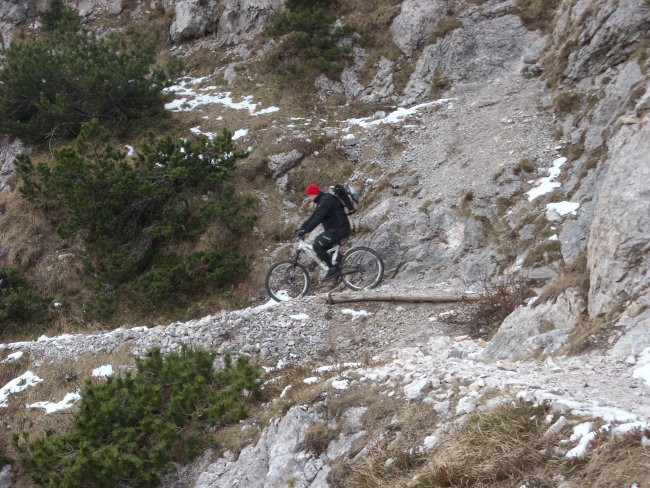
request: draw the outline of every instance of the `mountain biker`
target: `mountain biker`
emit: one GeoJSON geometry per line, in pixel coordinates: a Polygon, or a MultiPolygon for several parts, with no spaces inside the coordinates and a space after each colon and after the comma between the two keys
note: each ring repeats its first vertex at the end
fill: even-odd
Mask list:
{"type": "Polygon", "coordinates": [[[339,199],[334,195],[322,192],[317,185],[312,183],[305,188],[306,200],[316,203],[317,207],[313,214],[294,232],[294,236],[301,238],[316,228],[319,224],[323,224],[324,232],[316,237],[312,245],[316,254],[329,268],[327,273],[323,279],[325,281],[333,279],[341,274],[341,268],[331,261],[331,256],[326,252],[337,244],[344,238],[350,235],[351,227],[343,205],[339,199]]]}

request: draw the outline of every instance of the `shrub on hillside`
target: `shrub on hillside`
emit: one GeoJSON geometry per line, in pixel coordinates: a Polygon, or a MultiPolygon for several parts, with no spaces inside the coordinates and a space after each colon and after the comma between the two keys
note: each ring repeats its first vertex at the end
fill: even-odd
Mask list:
{"type": "Polygon", "coordinates": [[[70,433],[60,435],[52,433],[27,445],[16,435],[15,440],[22,468],[37,486],[54,488],[130,486],[144,488],[157,486],[161,475],[170,469],[170,462],[187,462],[197,455],[207,439],[206,429],[238,422],[247,416],[247,406],[261,399],[261,386],[259,369],[242,356],[234,365],[226,356],[225,369],[216,371],[212,368],[215,354],[204,350],[183,348],[181,352],[163,356],[158,348],[151,350],[145,358],[137,361],[137,370],[122,377],[111,377],[104,383],[87,383],[81,392],[82,399],[70,433]]]}
{"type": "Polygon", "coordinates": [[[236,277],[249,272],[249,267],[244,257],[234,248],[225,248],[207,252],[196,252],[174,264],[167,267],[159,267],[145,273],[129,284],[125,288],[134,298],[142,300],[147,304],[159,307],[174,305],[167,303],[171,297],[177,297],[181,294],[191,295],[202,290],[222,291],[226,289],[236,277]]]}
{"type": "Polygon", "coordinates": [[[449,324],[463,326],[469,334],[474,338],[490,339],[498,329],[507,316],[511,314],[518,306],[523,305],[532,294],[531,286],[526,280],[518,276],[506,278],[501,280],[484,275],[479,283],[482,288],[481,296],[475,301],[469,303],[453,313],[447,314],[441,317],[441,321],[449,324]]]}
{"type": "Polygon", "coordinates": [[[347,29],[333,26],[335,17],[328,12],[329,8],[336,4],[336,0],[286,0],[286,11],[277,16],[266,30],[266,34],[275,37],[285,36],[275,59],[277,72],[286,75],[301,75],[307,72],[322,72],[334,76],[339,72],[347,58],[349,50],[340,44],[343,37],[349,33],[347,29]]]}
{"type": "Polygon", "coordinates": [[[1,47],[0,52],[3,61],[0,73],[0,131],[12,133],[22,138],[36,141],[58,136],[75,136],[82,124],[94,118],[113,121],[113,128],[152,109],[161,109],[161,93],[164,72],[152,68],[155,60],[155,45],[136,36],[115,35],[99,38],[90,30],[82,25],[80,17],[72,10],[55,1],[49,10],[42,15],[42,28],[37,36],[29,38],[16,38],[8,48],[1,47]]]}
{"type": "Polygon", "coordinates": [[[10,326],[32,322],[46,319],[49,313],[49,307],[50,299],[46,297],[42,296],[27,283],[17,270],[9,268],[10,269],[0,269],[0,333],[4,332],[10,326]]]}
{"type": "Polygon", "coordinates": [[[34,165],[27,154],[18,156],[15,166],[22,180],[21,191],[24,197],[45,208],[63,237],[81,236],[91,256],[87,263],[101,283],[103,289],[111,292],[127,282],[138,281],[130,289],[151,302],[158,303],[177,294],[201,289],[219,290],[247,271],[246,263],[235,244],[242,229],[250,228],[256,217],[248,212],[252,201],[235,196],[231,181],[235,162],[247,154],[235,147],[230,134],[226,131],[212,140],[206,138],[174,140],[170,137],[155,138],[152,134],[132,161],[124,153],[109,144],[95,122],[85,126],[73,146],[56,148],[52,165],[42,163],[34,165]],[[217,222],[226,237],[210,251],[182,258],[169,251],[181,243],[195,240],[204,232],[208,224],[217,222]]]}

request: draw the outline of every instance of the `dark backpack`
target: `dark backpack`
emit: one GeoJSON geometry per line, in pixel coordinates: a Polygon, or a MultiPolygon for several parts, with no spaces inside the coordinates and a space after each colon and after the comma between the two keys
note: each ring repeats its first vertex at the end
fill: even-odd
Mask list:
{"type": "Polygon", "coordinates": [[[351,215],[357,211],[361,194],[355,187],[350,184],[338,184],[333,187],[333,193],[339,198],[345,209],[347,215],[351,215]]]}

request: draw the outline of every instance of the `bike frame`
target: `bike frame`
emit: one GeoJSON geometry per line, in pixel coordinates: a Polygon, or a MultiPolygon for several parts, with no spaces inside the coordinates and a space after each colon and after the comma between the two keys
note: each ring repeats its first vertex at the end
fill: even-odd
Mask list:
{"type": "MultiPolygon", "coordinates": [[[[301,239],[296,243],[296,251],[294,259],[295,262],[299,262],[299,257],[301,252],[303,252],[318,264],[323,271],[328,271],[328,266],[322,261],[318,257],[313,249],[312,245],[301,239]]],[[[327,252],[332,255],[332,261],[333,263],[337,261],[339,256],[340,244],[337,244],[327,251],[327,252]]]]}

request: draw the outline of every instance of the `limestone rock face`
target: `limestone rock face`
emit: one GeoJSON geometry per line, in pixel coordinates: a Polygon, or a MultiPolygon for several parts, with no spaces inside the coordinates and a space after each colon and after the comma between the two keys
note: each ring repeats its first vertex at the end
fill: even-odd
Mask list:
{"type": "Polygon", "coordinates": [[[392,99],[395,91],[393,80],[393,69],[394,63],[386,58],[382,56],[377,65],[377,71],[368,88],[366,88],[360,96],[360,100],[366,103],[376,103],[378,102],[392,99]]]}
{"type": "Polygon", "coordinates": [[[454,30],[435,43],[425,47],[405,90],[402,105],[407,105],[425,99],[431,92],[432,83],[437,76],[453,83],[464,82],[483,81],[501,76],[511,70],[521,62],[522,57],[539,36],[524,27],[520,18],[513,15],[507,15],[495,18],[477,21],[464,21],[464,27],[454,30]]]}
{"type": "Polygon", "coordinates": [[[8,0],[0,1],[0,21],[15,24],[17,24],[25,21],[29,7],[28,2],[15,2],[8,0]]]}
{"type": "Polygon", "coordinates": [[[588,259],[590,274],[589,304],[588,309],[591,318],[608,312],[617,304],[633,299],[640,295],[649,293],[650,277],[650,188],[647,183],[650,179],[650,115],[646,114],[641,123],[623,127],[612,141],[612,150],[602,181],[595,209],[588,246],[588,259]]]}
{"type": "Polygon", "coordinates": [[[214,29],[214,19],[217,13],[217,2],[213,0],[206,2],[199,0],[180,0],[175,7],[175,14],[174,19],[170,28],[170,38],[175,42],[201,37],[208,32],[214,29]]]}
{"type": "Polygon", "coordinates": [[[25,147],[20,140],[10,137],[0,138],[0,191],[10,190],[10,179],[14,171],[14,160],[17,154],[24,151],[25,147]]]}
{"type": "MultiPolygon", "coordinates": [[[[585,150],[594,150],[604,143],[613,126],[620,126],[619,119],[622,113],[626,113],[631,103],[631,97],[638,87],[645,87],[645,80],[641,68],[635,59],[611,69],[607,70],[608,76],[611,80],[606,84],[601,84],[600,80],[608,80],[604,77],[597,77],[585,92],[593,94],[598,92],[598,101],[591,111],[589,119],[580,122],[578,133],[583,134],[585,150]]],[[[586,79],[581,85],[587,85],[586,79]]],[[[579,135],[574,133],[573,138],[579,135]]]]}
{"type": "Polygon", "coordinates": [[[602,73],[605,67],[616,65],[626,60],[636,47],[637,41],[647,36],[650,29],[650,13],[644,0],[627,0],[620,2],[616,0],[606,0],[595,2],[588,0],[580,0],[576,2],[565,0],[561,6],[552,38],[555,45],[574,43],[578,45],[569,56],[564,75],[575,80],[602,73]]]}
{"type": "Polygon", "coordinates": [[[13,469],[11,465],[5,465],[0,471],[0,488],[11,488],[13,485],[14,474],[13,469]]]}
{"type": "Polygon", "coordinates": [[[211,488],[217,486],[238,486],[252,488],[287,486],[290,480],[294,480],[295,486],[311,486],[324,464],[322,460],[314,458],[306,452],[300,452],[300,443],[304,440],[310,425],[316,420],[313,414],[304,411],[299,407],[293,407],[283,418],[273,423],[265,430],[257,444],[244,447],[237,460],[228,460],[222,457],[208,467],[199,477],[194,488],[211,488]]]}
{"type": "Polygon", "coordinates": [[[548,302],[535,306],[521,306],[508,316],[483,352],[483,357],[490,360],[507,359],[517,359],[539,353],[549,354],[557,350],[566,343],[570,333],[580,321],[580,317],[585,309],[585,304],[580,295],[577,291],[569,289],[558,297],[555,303],[548,302]]]}
{"type": "Polygon", "coordinates": [[[407,0],[402,3],[400,14],[394,19],[390,29],[394,42],[405,56],[410,56],[415,49],[433,32],[439,20],[445,16],[447,6],[447,2],[442,0],[427,1],[423,0],[407,0]]]}
{"type": "Polygon", "coordinates": [[[123,10],[122,0],[82,0],[77,7],[79,14],[84,17],[94,14],[105,12],[112,15],[117,15],[123,10]]]}
{"type": "Polygon", "coordinates": [[[259,33],[264,29],[267,20],[270,15],[281,10],[283,4],[283,0],[226,0],[224,3],[224,9],[219,19],[217,34],[219,45],[235,45],[246,39],[250,38],[259,33]]]}

